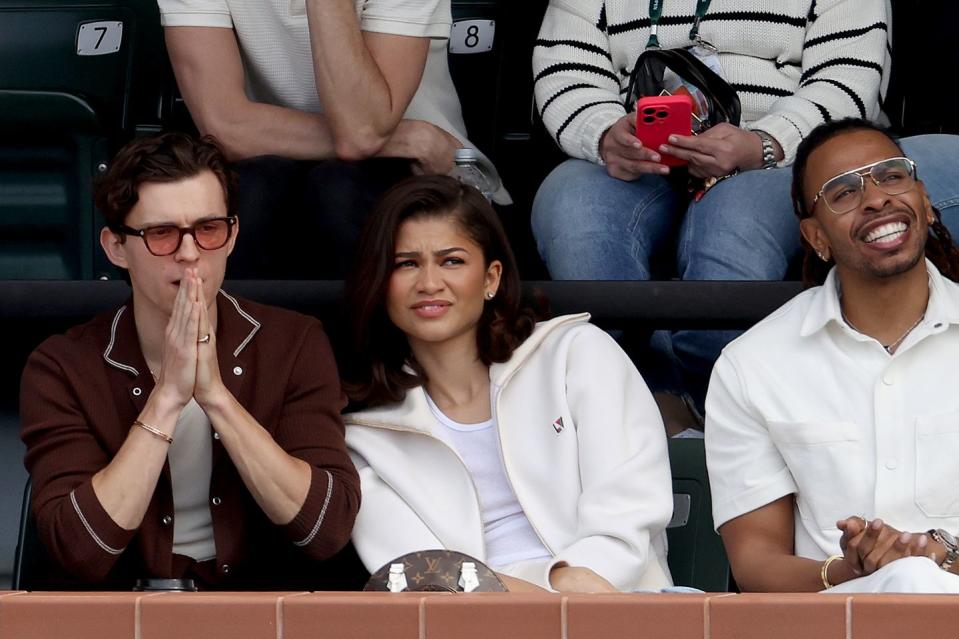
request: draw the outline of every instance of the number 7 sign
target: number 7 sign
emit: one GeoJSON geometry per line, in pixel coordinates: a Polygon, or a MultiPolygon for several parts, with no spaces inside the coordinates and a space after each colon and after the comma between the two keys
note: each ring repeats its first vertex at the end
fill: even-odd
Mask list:
{"type": "Polygon", "coordinates": [[[76,52],[78,56],[93,56],[113,54],[118,52],[122,43],[123,23],[118,21],[85,22],[79,26],[77,34],[77,45],[76,52]]]}

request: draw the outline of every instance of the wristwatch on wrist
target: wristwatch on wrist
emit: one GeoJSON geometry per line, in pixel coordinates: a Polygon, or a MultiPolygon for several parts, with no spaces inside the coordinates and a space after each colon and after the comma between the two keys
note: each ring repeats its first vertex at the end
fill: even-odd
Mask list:
{"type": "Polygon", "coordinates": [[[765,131],[757,129],[753,129],[753,132],[757,134],[760,138],[762,143],[762,169],[768,169],[776,167],[777,163],[775,156],[775,146],[774,139],[765,131]]]}
{"type": "Polygon", "coordinates": [[[946,571],[950,571],[953,564],[959,557],[959,543],[953,534],[943,529],[932,529],[927,532],[933,539],[945,548],[945,557],[939,566],[946,571]]]}

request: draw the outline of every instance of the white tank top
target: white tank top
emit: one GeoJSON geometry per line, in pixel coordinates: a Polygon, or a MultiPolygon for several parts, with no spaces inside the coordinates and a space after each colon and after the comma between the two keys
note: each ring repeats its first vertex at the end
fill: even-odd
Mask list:
{"type": "MultiPolygon", "coordinates": [[[[549,559],[551,555],[542,543],[528,520],[510,484],[502,458],[494,402],[491,397],[492,419],[476,424],[462,424],[449,419],[427,395],[428,405],[444,435],[443,439],[450,441],[468,469],[477,490],[484,530],[484,540],[487,553],[486,562],[491,568],[496,569],[520,561],[549,559]]],[[[491,396],[495,396],[496,389],[491,386],[491,396]]]]}

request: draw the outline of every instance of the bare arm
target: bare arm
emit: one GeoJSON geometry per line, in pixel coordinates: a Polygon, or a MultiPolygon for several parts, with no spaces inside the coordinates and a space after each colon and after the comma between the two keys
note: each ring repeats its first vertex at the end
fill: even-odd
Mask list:
{"type": "Polygon", "coordinates": [[[337,155],[340,159],[355,160],[375,156],[387,142],[399,123],[419,85],[425,67],[429,46],[429,38],[362,32],[352,0],[307,0],[307,10],[317,91],[327,115],[337,155]]]}
{"type": "MultiPolygon", "coordinates": [[[[722,537],[736,581],[743,591],[776,592],[816,592],[824,589],[821,573],[823,562],[796,556],[794,552],[794,495],[787,495],[757,509],[729,521],[720,527],[719,531],[722,537]]],[[[840,560],[834,561],[829,568],[828,580],[833,586],[862,575],[861,563],[855,551],[850,551],[840,560]]]]}
{"type": "Polygon", "coordinates": [[[166,42],[178,85],[193,118],[201,133],[215,135],[233,160],[262,155],[277,155],[297,159],[323,159],[335,156],[333,139],[326,114],[306,112],[252,101],[245,94],[245,76],[236,39],[233,30],[214,27],[166,27],[165,33],[166,42]]]}
{"type": "Polygon", "coordinates": [[[250,493],[272,523],[279,525],[289,524],[301,509],[306,500],[311,480],[311,470],[308,463],[292,456],[282,449],[270,435],[228,392],[220,397],[203,403],[203,407],[213,426],[250,493]]]}
{"type": "MultiPolygon", "coordinates": [[[[242,480],[257,503],[273,524],[282,525],[290,523],[306,502],[312,479],[312,471],[308,463],[287,453],[225,387],[219,373],[214,331],[211,327],[201,287],[197,286],[201,303],[198,334],[211,335],[210,343],[193,346],[198,349],[194,396],[210,420],[211,424],[236,467],[242,480]]],[[[191,284],[198,278],[193,274],[191,284]]]]}
{"type": "MultiPolygon", "coordinates": [[[[197,325],[201,313],[198,300],[198,283],[192,280],[189,285],[180,286],[166,332],[158,381],[138,419],[143,423],[169,436],[174,436],[179,414],[193,394],[197,359],[197,325]]],[[[138,529],[150,503],[161,471],[167,458],[169,444],[158,435],[133,425],[124,443],[110,463],[92,477],[93,489],[103,508],[118,526],[127,530],[138,529]]]]}
{"type": "MultiPolygon", "coordinates": [[[[92,477],[93,489],[103,508],[117,525],[126,530],[133,530],[139,528],[154,493],[159,476],[167,459],[169,444],[141,427],[132,426],[124,443],[109,464],[92,477]]],[[[182,405],[167,398],[157,386],[137,419],[167,434],[173,434],[182,405]]]]}

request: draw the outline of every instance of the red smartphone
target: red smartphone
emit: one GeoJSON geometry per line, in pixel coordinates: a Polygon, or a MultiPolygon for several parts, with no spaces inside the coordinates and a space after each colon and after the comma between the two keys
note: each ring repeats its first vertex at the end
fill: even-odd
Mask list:
{"type": "Polygon", "coordinates": [[[670,155],[660,153],[658,148],[663,144],[667,144],[669,135],[691,136],[692,100],[687,95],[644,96],[637,101],[636,114],[636,136],[644,145],[660,154],[662,159],[661,163],[670,166],[686,166],[686,161],[670,155]]]}

